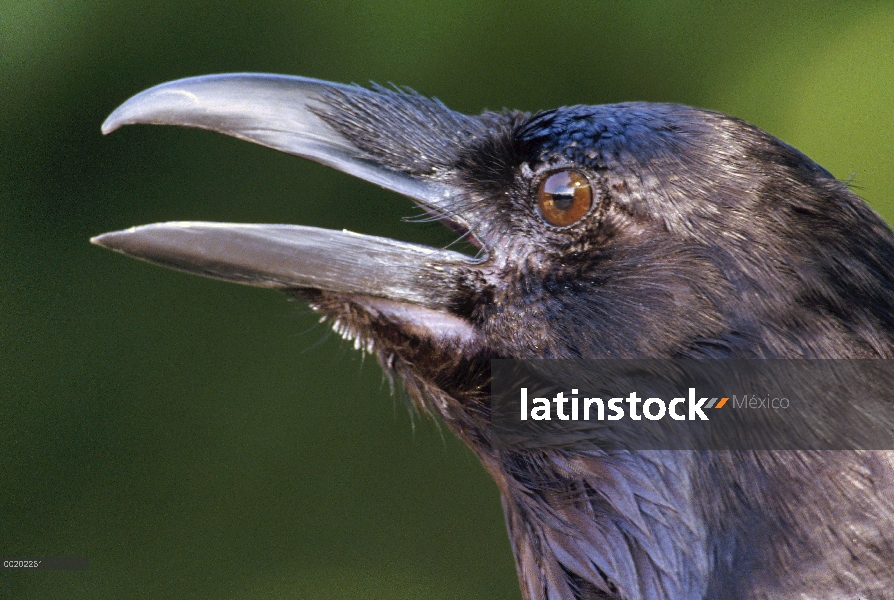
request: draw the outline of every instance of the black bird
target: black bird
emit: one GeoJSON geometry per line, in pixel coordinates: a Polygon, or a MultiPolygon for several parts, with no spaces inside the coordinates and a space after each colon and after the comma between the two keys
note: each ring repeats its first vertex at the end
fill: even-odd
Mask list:
{"type": "Polygon", "coordinates": [[[404,195],[481,248],[480,258],[377,237],[298,226],[167,222],[101,235],[94,243],[152,262],[209,277],[284,290],[299,295],[402,382],[416,405],[437,415],[476,453],[499,487],[523,595],[526,599],[894,598],[894,453],[885,451],[508,451],[491,445],[488,401],[489,361],[494,358],[891,358],[894,350],[894,237],[887,224],[841,182],[798,151],[745,122],[719,113],[676,105],[639,103],[568,107],[536,113],[503,112],[464,116],[410,90],[365,88],[276,75],[238,74],[183,79],[154,87],[126,101],[103,124],[104,133],[132,123],[172,124],[214,130],[317,161],[404,195]]]}

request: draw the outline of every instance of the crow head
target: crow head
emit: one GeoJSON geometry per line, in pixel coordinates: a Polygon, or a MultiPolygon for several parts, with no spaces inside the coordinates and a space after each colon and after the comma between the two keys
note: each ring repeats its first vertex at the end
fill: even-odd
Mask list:
{"type": "MultiPolygon", "coordinates": [[[[729,597],[770,572],[742,540],[760,530],[767,540],[788,523],[758,518],[759,495],[745,479],[758,463],[769,488],[790,476],[790,461],[695,464],[678,453],[574,457],[548,453],[526,456],[492,450],[488,431],[490,358],[648,358],[891,357],[894,249],[890,230],[859,198],[803,154],[744,122],[718,113],[675,105],[638,103],[569,107],[532,114],[508,112],[466,116],[411,91],[355,87],[295,77],[243,74],[185,79],[157,86],[126,101],[103,124],[103,133],[134,123],[169,124],[209,129],[311,159],[409,197],[432,216],[480,248],[478,257],[366,235],[298,226],[186,222],[149,225],[97,236],[93,242],[141,259],[192,273],[299,294],[358,348],[374,354],[387,372],[399,376],[416,404],[440,416],[477,453],[500,486],[525,594],[529,597],[698,597],[709,592],[729,597]],[[716,530],[726,514],[749,515],[720,533],[716,530]],[[716,515],[699,503],[719,486],[715,500],[716,515]]],[[[822,468],[797,461],[795,468],[815,475],[822,468]]],[[[806,500],[780,494],[779,505],[806,500]]]]}

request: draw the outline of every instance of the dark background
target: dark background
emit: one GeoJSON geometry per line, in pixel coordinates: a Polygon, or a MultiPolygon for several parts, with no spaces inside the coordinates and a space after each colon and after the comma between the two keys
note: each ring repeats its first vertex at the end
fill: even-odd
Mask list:
{"type": "Polygon", "coordinates": [[[103,139],[98,127],[113,108],[136,92],[169,79],[216,72],[268,71],[348,82],[393,82],[412,87],[462,111],[640,100],[681,102],[724,111],[749,120],[799,148],[853,187],[889,220],[894,216],[894,3],[852,3],[536,2],[404,1],[378,3],[1,0],[0,13],[0,556],[88,556],[92,566],[84,572],[0,572],[1,598],[518,598],[519,594],[496,489],[469,451],[428,419],[411,417],[402,399],[391,395],[378,367],[320,325],[306,307],[277,293],[191,277],[133,261],[89,245],[91,235],[139,224],[171,220],[279,222],[341,228],[441,246],[453,238],[438,226],[403,223],[400,217],[416,214],[409,201],[314,164],[222,136],[172,128],[130,127],[103,139]]]}

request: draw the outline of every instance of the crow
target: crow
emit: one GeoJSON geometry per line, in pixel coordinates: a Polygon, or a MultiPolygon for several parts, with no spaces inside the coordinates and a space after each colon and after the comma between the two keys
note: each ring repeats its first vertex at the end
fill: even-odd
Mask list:
{"type": "Polygon", "coordinates": [[[411,198],[431,216],[481,248],[477,257],[379,237],[300,226],[181,222],[147,225],[94,237],[93,243],[157,264],[231,282],[274,288],[302,297],[360,350],[373,354],[419,409],[436,415],[475,452],[499,488],[522,593],[525,599],[823,599],[894,598],[894,451],[710,451],[513,449],[497,448],[491,437],[489,385],[492,359],[890,359],[894,351],[894,235],[882,219],[845,185],[799,151],[740,119],[682,105],[642,103],[566,107],[532,114],[510,110],[466,116],[409,89],[359,86],[268,74],[227,74],[175,80],[144,91],[118,107],[101,127],[105,134],[127,124],[169,124],[213,130],[313,160],[411,198]]]}

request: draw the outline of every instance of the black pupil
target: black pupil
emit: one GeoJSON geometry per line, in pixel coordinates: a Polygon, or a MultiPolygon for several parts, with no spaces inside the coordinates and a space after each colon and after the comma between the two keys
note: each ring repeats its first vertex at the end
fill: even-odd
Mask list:
{"type": "Polygon", "coordinates": [[[571,207],[574,200],[574,188],[568,187],[562,187],[564,188],[551,193],[551,197],[554,205],[558,210],[566,211],[571,207]]]}

